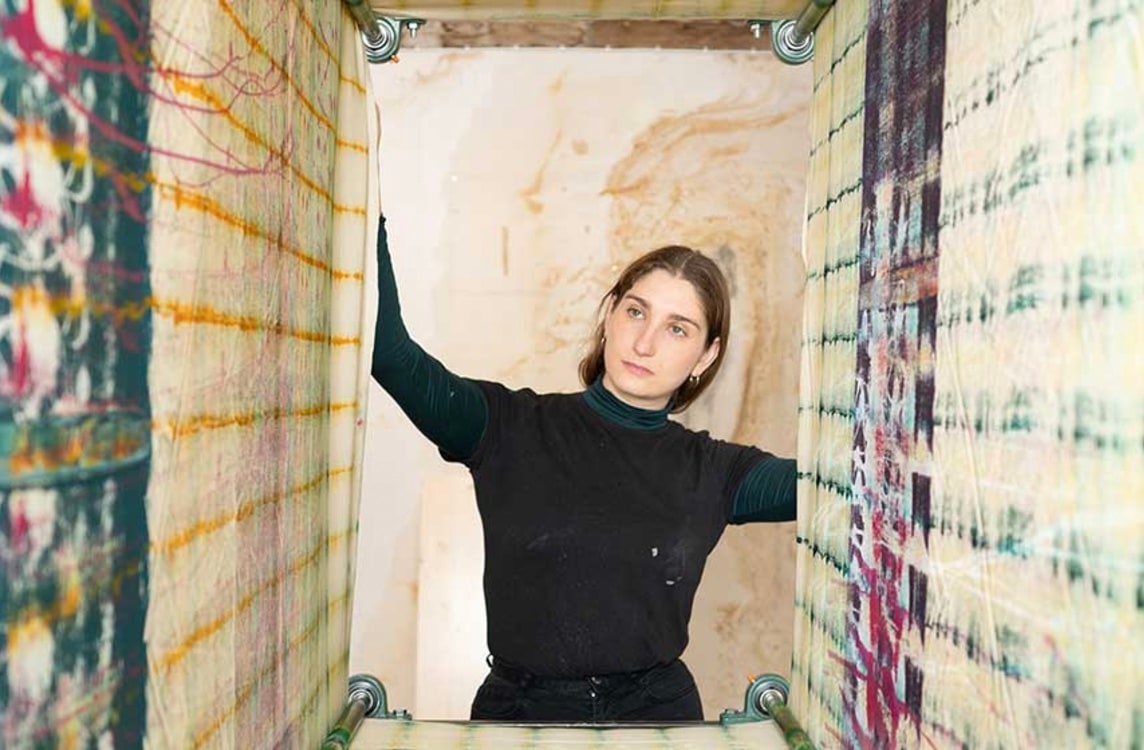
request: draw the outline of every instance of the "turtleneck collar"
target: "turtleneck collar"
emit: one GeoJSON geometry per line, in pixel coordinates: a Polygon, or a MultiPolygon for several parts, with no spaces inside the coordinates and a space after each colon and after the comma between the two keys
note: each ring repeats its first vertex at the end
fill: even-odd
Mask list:
{"type": "Polygon", "coordinates": [[[661,410],[648,410],[632,406],[622,401],[603,386],[601,378],[597,378],[595,382],[583,392],[584,400],[592,410],[609,421],[627,428],[646,430],[656,429],[665,425],[670,409],[670,404],[661,410]]]}

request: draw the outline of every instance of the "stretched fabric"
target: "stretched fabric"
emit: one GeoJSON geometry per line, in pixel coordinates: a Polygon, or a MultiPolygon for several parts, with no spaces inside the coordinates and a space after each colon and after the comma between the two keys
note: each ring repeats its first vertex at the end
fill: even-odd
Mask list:
{"type": "Polygon", "coordinates": [[[929,529],[927,565],[911,575],[927,616],[921,727],[947,744],[1122,747],[1144,743],[1144,601],[1144,347],[1144,223],[1139,210],[1144,191],[1144,4],[1125,1],[1017,3],[1000,23],[985,8],[949,4],[941,173],[933,431],[933,483],[929,505],[916,501],[918,529],[929,529]]]}
{"type": "Polygon", "coordinates": [[[0,71],[0,377],[0,631],[0,747],[140,746],[143,741],[147,661],[143,635],[149,585],[146,489],[151,468],[148,368],[151,347],[147,242],[151,200],[147,138],[151,93],[146,89],[148,16],[146,6],[123,4],[95,13],[50,3],[5,3],[0,10],[0,71]]]}
{"type": "Polygon", "coordinates": [[[1137,2],[1009,2],[1001,14],[985,3],[839,3],[820,40],[814,108],[815,135],[806,248],[809,269],[802,395],[800,546],[794,704],[823,747],[1127,747],[1140,743],[1144,614],[1139,601],[1144,531],[1144,353],[1130,343],[1144,331],[1144,225],[1137,212],[1144,188],[1144,81],[1140,61],[1144,9],[1137,2]]]}
{"type": "Polygon", "coordinates": [[[0,437],[7,461],[0,471],[0,556],[5,568],[0,599],[4,651],[0,667],[0,746],[314,746],[345,702],[350,602],[368,350],[373,229],[377,218],[372,104],[359,36],[340,3],[189,3],[164,0],[94,4],[15,0],[1,10],[3,86],[0,150],[0,437]]]}
{"type": "Polygon", "coordinates": [[[532,727],[488,724],[481,722],[468,723],[426,722],[381,719],[365,721],[351,745],[358,750],[460,750],[464,748],[496,748],[500,750],[587,750],[591,748],[607,748],[611,750],[786,750],[788,746],[780,729],[770,721],[727,725],[711,724],[680,725],[669,727],[532,727]]]}
{"type": "Polygon", "coordinates": [[[850,601],[848,586],[848,547],[852,510],[856,505],[851,476],[854,449],[855,371],[857,356],[858,255],[863,182],[862,163],[864,135],[867,5],[865,1],[837,3],[817,30],[811,110],[811,146],[807,193],[807,221],[803,241],[808,280],[805,288],[801,380],[799,390],[799,503],[797,533],[794,644],[791,678],[791,704],[816,743],[839,747],[846,729],[841,687],[845,684],[846,619],[850,601]]]}
{"type": "Polygon", "coordinates": [[[360,41],[340,3],[302,4],[284,2],[207,5],[158,0],[153,4],[154,56],[161,75],[151,121],[154,194],[151,257],[155,309],[151,380],[154,426],[151,496],[152,578],[147,630],[149,664],[148,737],[167,747],[316,745],[345,701],[352,562],[368,357],[362,357],[366,261],[370,259],[377,209],[367,202],[366,186],[374,183],[367,115],[372,111],[360,41]]]}
{"type": "Polygon", "coordinates": [[[715,18],[742,19],[763,19],[796,18],[806,5],[805,0],[722,0],[718,3],[707,0],[466,0],[378,0],[371,3],[376,12],[390,16],[452,19],[534,19],[541,18],[564,19],[602,18],[628,19],[715,18]]]}

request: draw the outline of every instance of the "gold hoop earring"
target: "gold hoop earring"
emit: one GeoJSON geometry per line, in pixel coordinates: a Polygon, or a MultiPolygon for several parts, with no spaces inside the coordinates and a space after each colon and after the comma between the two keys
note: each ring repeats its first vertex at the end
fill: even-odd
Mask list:
{"type": "Polygon", "coordinates": [[[688,384],[693,387],[697,384],[699,380],[699,376],[693,374],[688,377],[688,384]]]}

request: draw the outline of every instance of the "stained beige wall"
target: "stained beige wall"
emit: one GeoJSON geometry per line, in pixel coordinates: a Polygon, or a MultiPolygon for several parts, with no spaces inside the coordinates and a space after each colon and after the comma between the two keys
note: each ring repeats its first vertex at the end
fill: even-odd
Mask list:
{"type": "MultiPolygon", "coordinates": [[[[682,419],[691,427],[794,456],[803,268],[799,251],[807,164],[810,70],[782,65],[769,54],[611,50],[416,50],[373,72],[382,118],[382,195],[407,326],[418,341],[457,373],[545,391],[577,390],[576,365],[593,324],[597,302],[615,273],[634,256],[665,243],[689,244],[714,255],[732,280],[734,321],[729,354],[715,388],[682,419]]],[[[386,683],[392,706],[408,708],[419,718],[462,718],[485,670],[480,532],[467,471],[444,464],[379,388],[371,396],[351,670],[373,672],[386,683]]],[[[730,528],[711,559],[697,599],[687,660],[698,679],[709,719],[728,707],[741,708],[748,675],[765,671],[789,672],[794,586],[794,524],[730,528]]]]}

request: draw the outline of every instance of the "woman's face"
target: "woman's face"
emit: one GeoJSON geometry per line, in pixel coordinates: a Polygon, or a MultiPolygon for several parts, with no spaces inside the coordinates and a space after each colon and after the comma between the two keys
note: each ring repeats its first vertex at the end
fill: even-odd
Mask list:
{"type": "Polygon", "coordinates": [[[699,375],[715,360],[720,344],[717,339],[707,347],[707,323],[701,302],[692,284],[663,270],[658,269],[642,276],[622,298],[614,301],[605,322],[604,373],[603,384],[614,395],[631,406],[652,410],[664,408],[680,385],[691,375],[699,375]]]}

